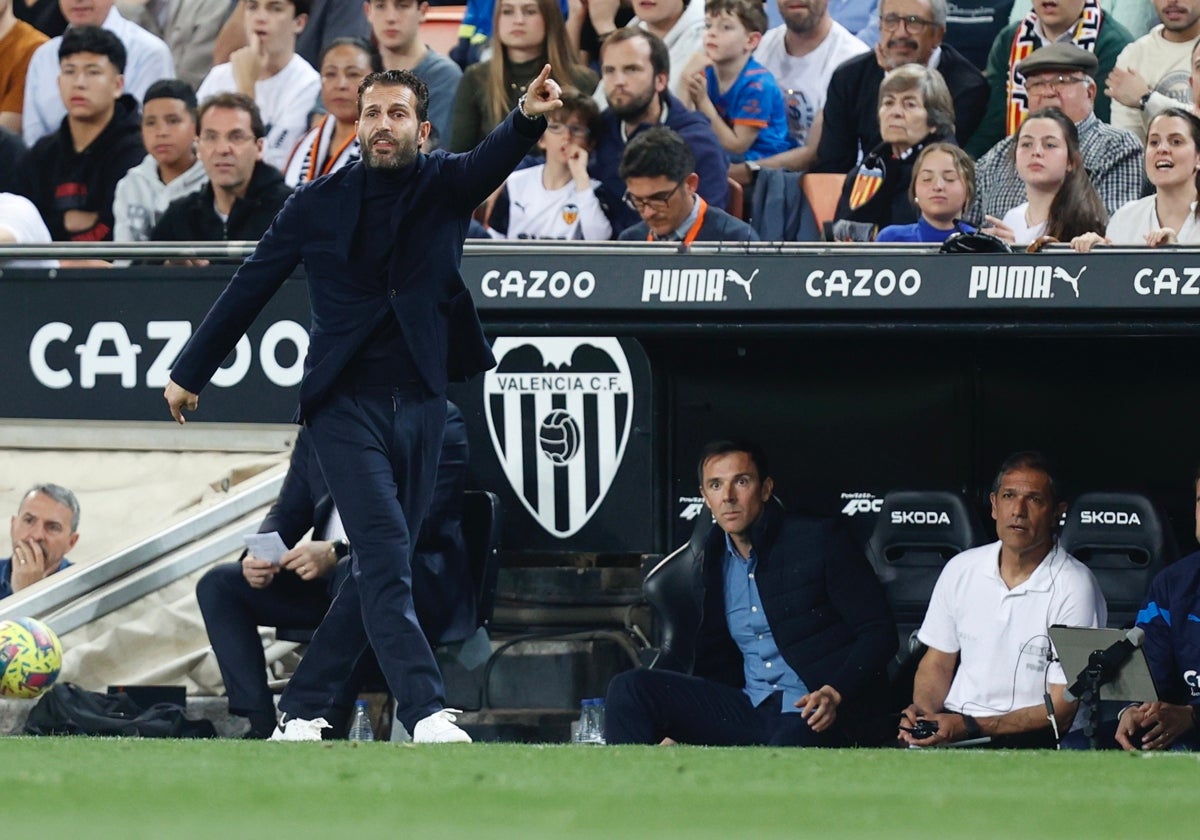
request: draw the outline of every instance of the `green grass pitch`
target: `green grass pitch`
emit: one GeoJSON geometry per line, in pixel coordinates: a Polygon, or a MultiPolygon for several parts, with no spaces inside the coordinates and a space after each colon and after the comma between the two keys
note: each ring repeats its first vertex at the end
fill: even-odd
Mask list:
{"type": "Polygon", "coordinates": [[[260,742],[12,737],[0,740],[0,828],[4,838],[333,838],[641,838],[875,837],[882,838],[1173,838],[1195,833],[1200,785],[1200,758],[1193,756],[981,751],[811,750],[544,746],[489,744],[414,747],[379,743],[276,744],[260,742]]]}

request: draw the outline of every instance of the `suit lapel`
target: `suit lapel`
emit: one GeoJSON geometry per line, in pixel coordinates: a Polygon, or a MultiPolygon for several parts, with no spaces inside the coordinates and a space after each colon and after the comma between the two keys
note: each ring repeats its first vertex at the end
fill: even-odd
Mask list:
{"type": "Polygon", "coordinates": [[[364,185],[363,163],[359,162],[350,166],[345,177],[341,180],[335,200],[335,212],[333,218],[337,230],[335,247],[338,255],[341,259],[348,261],[360,212],[364,185]]]}

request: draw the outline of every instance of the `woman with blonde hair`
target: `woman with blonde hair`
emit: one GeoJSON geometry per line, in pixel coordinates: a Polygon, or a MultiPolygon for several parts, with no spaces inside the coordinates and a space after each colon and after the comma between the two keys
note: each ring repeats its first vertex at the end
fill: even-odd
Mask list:
{"type": "Polygon", "coordinates": [[[581,62],[577,52],[570,43],[558,0],[497,0],[493,15],[493,51],[490,58],[467,67],[459,84],[453,107],[449,143],[449,151],[462,152],[474,148],[516,105],[530,83],[536,78],[546,63],[552,66],[556,81],[591,95],[598,84],[598,76],[581,62]]]}
{"type": "Polygon", "coordinates": [[[911,202],[921,215],[915,223],[889,226],[880,231],[875,242],[913,242],[942,243],[954,232],[974,232],[974,228],[961,222],[961,218],[973,200],[975,189],[975,174],[974,163],[966,152],[951,143],[934,143],[924,148],[916,158],[908,194],[911,202]]]}

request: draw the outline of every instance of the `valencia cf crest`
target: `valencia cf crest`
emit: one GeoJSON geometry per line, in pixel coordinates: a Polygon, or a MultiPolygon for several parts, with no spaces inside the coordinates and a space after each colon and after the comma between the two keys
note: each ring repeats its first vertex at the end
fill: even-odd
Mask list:
{"type": "Polygon", "coordinates": [[[506,478],[530,514],[550,533],[562,539],[574,535],[589,521],[604,499],[621,463],[632,426],[634,397],[629,363],[617,338],[555,337],[521,338],[500,337],[492,347],[499,364],[484,375],[484,402],[490,437],[506,478]]]}
{"type": "Polygon", "coordinates": [[[850,210],[857,210],[869,202],[876,195],[883,184],[886,173],[881,161],[878,162],[878,168],[868,167],[868,161],[864,161],[854,180],[849,199],[850,210]]]}
{"type": "Polygon", "coordinates": [[[564,223],[569,226],[575,224],[579,216],[579,209],[577,205],[573,203],[567,203],[562,208],[561,212],[564,223]]]}

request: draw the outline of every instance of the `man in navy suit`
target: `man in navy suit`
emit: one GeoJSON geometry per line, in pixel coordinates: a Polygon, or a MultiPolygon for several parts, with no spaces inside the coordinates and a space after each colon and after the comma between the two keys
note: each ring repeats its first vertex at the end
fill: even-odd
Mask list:
{"type": "MultiPolygon", "coordinates": [[[[300,429],[280,495],[259,528],[260,533],[277,532],[289,549],[278,564],[245,553],[240,562],[219,564],[208,571],[197,584],[197,598],[224,683],[231,713],[249,719],[249,738],[269,738],[276,725],[275,705],[266,678],[264,651],[258,631],[260,625],[315,630],[345,578],[350,574],[349,547],[339,515],[327,488],[306,429],[300,429]],[[311,528],[313,539],[300,542],[311,528]]],[[[476,631],[476,600],[461,522],[469,450],[465,422],[459,408],[450,402],[433,500],[417,540],[413,561],[413,595],[419,622],[431,644],[461,641],[476,631]]],[[[354,698],[365,679],[379,679],[374,657],[367,652],[335,705],[334,729],[343,732],[354,698]]]]}
{"type": "Polygon", "coordinates": [[[406,70],[368,75],[359,86],[358,136],[364,159],[301,188],[288,201],[255,250],[237,272],[178,359],[164,395],[177,422],[198,404],[197,394],[280,285],[303,261],[313,310],[298,416],[310,432],[314,449],[352,546],[352,575],[340,589],[279,705],[284,714],[274,738],[317,741],[337,692],[369,643],[398,702],[398,717],[417,743],[470,741],[444,703],[443,681],[413,606],[411,545],[429,506],[445,418],[446,382],[469,377],[496,364],[459,271],[463,242],[473,209],[499,186],[545,130],[545,113],[562,106],[547,64],[510,115],[470,153],[418,152],[429,133],[426,84],[406,70]]]}
{"type": "Polygon", "coordinates": [[[764,452],[751,442],[722,440],[706,445],[698,464],[702,495],[716,522],[705,541],[692,595],[700,607],[693,648],[674,664],[688,673],[662,669],[626,671],[613,679],[607,691],[606,735],[608,743],[684,743],[717,746],[842,746],[876,740],[880,716],[886,713],[885,667],[897,646],[896,632],[882,588],[862,552],[836,520],[784,513],[772,499],[773,484],[764,452]]]}

